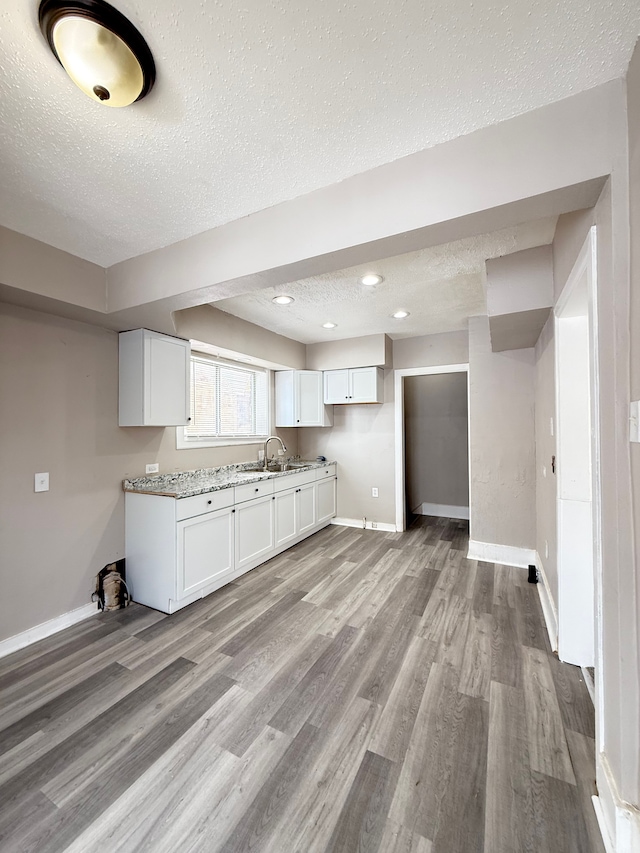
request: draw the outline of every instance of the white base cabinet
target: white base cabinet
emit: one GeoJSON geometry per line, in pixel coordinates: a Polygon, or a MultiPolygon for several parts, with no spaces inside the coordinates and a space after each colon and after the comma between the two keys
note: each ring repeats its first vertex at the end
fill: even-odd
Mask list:
{"type": "Polygon", "coordinates": [[[261,481],[257,483],[181,499],[170,497],[127,492],[125,496],[126,578],[133,600],[170,614],[206,595],[326,526],[336,514],[336,465],[329,464],[320,468],[261,481]]]}
{"type": "Polygon", "coordinates": [[[236,569],[250,569],[269,558],[274,548],[274,495],[267,496],[247,501],[236,506],[235,517],[236,569]]]}
{"type": "Polygon", "coordinates": [[[232,575],[234,571],[234,536],[233,509],[228,508],[181,521],[177,525],[177,598],[182,599],[232,575]]]}

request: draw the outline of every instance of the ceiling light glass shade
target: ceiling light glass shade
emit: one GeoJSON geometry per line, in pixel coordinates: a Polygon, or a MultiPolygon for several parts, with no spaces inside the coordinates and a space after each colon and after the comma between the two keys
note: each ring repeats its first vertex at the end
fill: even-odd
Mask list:
{"type": "Polygon", "coordinates": [[[293,297],[285,295],[281,295],[273,297],[272,301],[276,304],[283,305],[287,305],[295,301],[293,297]]]}
{"type": "Polygon", "coordinates": [[[374,274],[370,273],[372,274],[367,274],[361,277],[360,281],[363,285],[372,286],[379,284],[383,281],[383,277],[378,274],[374,274]]]}
{"type": "Polygon", "coordinates": [[[322,327],[326,329],[333,329],[337,327],[337,324],[330,322],[325,322],[322,327]]]}
{"type": "Polygon", "coordinates": [[[91,20],[70,16],[60,20],[53,29],[53,41],[61,63],[74,83],[89,97],[113,107],[127,106],[136,101],[142,91],[143,83],[142,70],[132,51],[118,36],[91,20]]]}
{"type": "Polygon", "coordinates": [[[409,316],[409,312],[402,310],[400,310],[395,312],[392,316],[393,318],[397,319],[401,319],[405,318],[409,316]]]}
{"type": "Polygon", "coordinates": [[[150,91],[155,79],[155,66],[148,46],[136,28],[114,8],[100,0],[42,0],[39,12],[40,26],[54,54],[75,84],[89,97],[108,106],[117,107],[127,106],[143,97],[150,91]]]}

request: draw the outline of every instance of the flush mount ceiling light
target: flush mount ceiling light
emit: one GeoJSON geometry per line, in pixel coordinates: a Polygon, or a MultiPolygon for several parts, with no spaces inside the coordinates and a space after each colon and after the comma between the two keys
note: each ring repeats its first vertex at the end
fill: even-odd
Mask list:
{"type": "Polygon", "coordinates": [[[391,316],[396,319],[401,319],[405,318],[409,316],[409,312],[403,310],[399,310],[392,314],[391,316]]]}
{"type": "Polygon", "coordinates": [[[295,301],[293,297],[286,295],[277,295],[279,296],[273,297],[272,302],[279,305],[287,305],[292,303],[295,301]]]}
{"type": "Polygon", "coordinates": [[[331,322],[327,322],[322,325],[322,328],[327,329],[333,329],[337,327],[337,324],[331,322]]]}
{"type": "Polygon", "coordinates": [[[368,286],[373,286],[379,284],[384,280],[381,275],[377,274],[370,273],[363,276],[360,279],[361,284],[368,286]]]}
{"type": "Polygon", "coordinates": [[[102,0],[42,0],[39,9],[40,28],[55,56],[76,85],[93,100],[112,107],[127,106],[148,94],[155,82],[155,64],[151,53],[143,37],[131,22],[113,7],[102,0]]]}

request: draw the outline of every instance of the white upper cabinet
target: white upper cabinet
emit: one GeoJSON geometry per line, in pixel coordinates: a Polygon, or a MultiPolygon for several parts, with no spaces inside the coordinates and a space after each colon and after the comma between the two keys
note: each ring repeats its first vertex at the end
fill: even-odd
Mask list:
{"type": "Polygon", "coordinates": [[[331,426],[333,422],[332,413],[325,405],[323,399],[323,375],[321,371],[294,370],[275,372],[276,419],[275,427],[322,427],[331,426]]]}
{"type": "Polygon", "coordinates": [[[119,426],[173,426],[188,425],[190,397],[189,377],[190,359],[190,341],[142,329],[119,333],[119,426]]]}
{"type": "Polygon", "coordinates": [[[324,371],[324,404],[382,403],[384,399],[383,386],[384,377],[383,370],[378,367],[363,367],[328,371],[324,371]]]}

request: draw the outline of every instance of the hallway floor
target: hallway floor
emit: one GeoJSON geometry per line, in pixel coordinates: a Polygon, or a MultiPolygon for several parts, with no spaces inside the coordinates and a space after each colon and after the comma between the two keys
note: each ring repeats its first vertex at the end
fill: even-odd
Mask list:
{"type": "Polygon", "coordinates": [[[132,851],[295,853],[604,853],[590,799],[594,786],[594,711],[579,669],[559,662],[549,649],[536,587],[528,584],[525,570],[466,560],[467,523],[422,517],[403,535],[331,526],[210,596],[169,617],[138,605],[86,621],[0,661],[0,851],[27,853],[132,851]]]}

